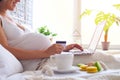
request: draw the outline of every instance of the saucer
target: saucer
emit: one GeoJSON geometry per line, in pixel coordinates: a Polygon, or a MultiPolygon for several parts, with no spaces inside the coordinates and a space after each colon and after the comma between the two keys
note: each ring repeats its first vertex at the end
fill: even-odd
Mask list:
{"type": "Polygon", "coordinates": [[[53,71],[57,73],[72,73],[78,70],[79,70],[79,68],[74,66],[72,66],[72,68],[68,70],[58,70],[57,67],[53,68],[53,71]]]}

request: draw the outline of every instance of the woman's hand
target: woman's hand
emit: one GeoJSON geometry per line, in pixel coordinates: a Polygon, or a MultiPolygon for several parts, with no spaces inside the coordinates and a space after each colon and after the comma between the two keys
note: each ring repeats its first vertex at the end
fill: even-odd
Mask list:
{"type": "Polygon", "coordinates": [[[64,51],[68,51],[74,48],[81,49],[79,50],[83,51],[83,48],[78,44],[69,44],[71,45],[67,45],[64,50],[64,51]]]}
{"type": "Polygon", "coordinates": [[[51,46],[46,50],[45,49],[45,53],[49,54],[50,55],[59,54],[63,51],[67,52],[68,51],[74,48],[81,49],[79,50],[83,51],[83,48],[78,44],[70,44],[65,47],[65,48],[60,44],[54,44],[51,46]]]}
{"type": "Polygon", "coordinates": [[[63,51],[64,47],[62,45],[58,44],[54,44],[48,48],[45,52],[48,54],[52,55],[55,54],[59,54],[63,51]]]}

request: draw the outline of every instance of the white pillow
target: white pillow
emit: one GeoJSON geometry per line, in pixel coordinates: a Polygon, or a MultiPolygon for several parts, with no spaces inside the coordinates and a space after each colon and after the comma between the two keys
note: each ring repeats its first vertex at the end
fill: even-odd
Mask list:
{"type": "Polygon", "coordinates": [[[7,76],[17,73],[24,71],[23,70],[22,64],[18,61],[16,57],[14,56],[6,49],[1,45],[0,46],[0,75],[7,76]]]}

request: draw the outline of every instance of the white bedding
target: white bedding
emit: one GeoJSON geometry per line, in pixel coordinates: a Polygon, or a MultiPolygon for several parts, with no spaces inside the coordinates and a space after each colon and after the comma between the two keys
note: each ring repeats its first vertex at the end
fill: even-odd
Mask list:
{"type": "Polygon", "coordinates": [[[109,70],[102,72],[90,75],[91,76],[87,75],[83,75],[82,77],[80,73],[78,74],[73,73],[58,75],[54,74],[50,66],[47,66],[46,71],[46,72],[44,71],[43,73],[43,70],[33,71],[27,71],[20,73],[15,74],[8,77],[2,76],[4,77],[0,77],[0,80],[120,80],[120,58],[117,58],[113,56],[104,54],[105,53],[98,52],[93,55],[91,56],[79,56],[75,57],[75,60],[74,65],[78,63],[79,62],[80,62],[97,61],[95,60],[99,61],[103,61],[109,68],[109,70]]]}
{"type": "Polygon", "coordinates": [[[120,80],[120,70],[116,70],[112,72],[107,71],[109,72],[98,74],[94,74],[90,76],[86,77],[85,76],[83,77],[84,76],[81,77],[77,75],[76,76],[71,74],[70,74],[67,76],[49,76],[45,75],[40,72],[32,72],[34,71],[30,72],[26,72],[15,74],[9,77],[2,77],[2,79],[0,79],[1,80],[120,80]]]}

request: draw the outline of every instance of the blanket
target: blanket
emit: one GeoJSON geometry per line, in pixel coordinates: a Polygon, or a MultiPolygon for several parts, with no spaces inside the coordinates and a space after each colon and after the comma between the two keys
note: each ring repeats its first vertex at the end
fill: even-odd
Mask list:
{"type": "Polygon", "coordinates": [[[16,74],[13,76],[11,76],[5,79],[6,78],[0,80],[119,80],[120,78],[120,70],[112,70],[114,71],[109,71],[105,73],[98,74],[94,74],[90,76],[86,77],[85,76],[83,77],[82,75],[82,77],[74,75],[72,77],[70,73],[69,76],[54,76],[46,75],[42,73],[40,72],[42,71],[34,71],[36,72],[30,71],[22,73],[16,74]]]}
{"type": "Polygon", "coordinates": [[[85,63],[89,61],[102,61],[106,64],[109,69],[105,71],[100,72],[93,74],[86,74],[86,76],[83,72],[83,74],[80,72],[71,73],[65,74],[58,74],[54,73],[54,71],[52,69],[53,66],[50,65],[50,61],[49,64],[45,65],[41,70],[33,71],[26,71],[22,73],[17,73],[19,74],[12,75],[9,77],[0,77],[0,80],[119,80],[120,78],[120,57],[115,57],[111,55],[106,54],[101,52],[96,52],[96,53],[90,56],[89,54],[89,56],[85,55],[81,56],[75,56],[74,65],[76,65],[78,63],[85,63]]]}

